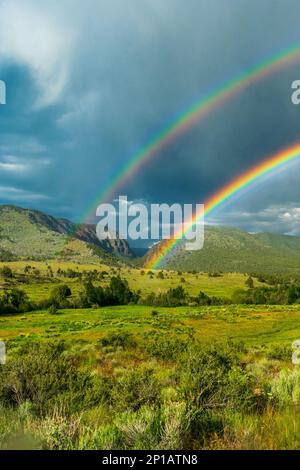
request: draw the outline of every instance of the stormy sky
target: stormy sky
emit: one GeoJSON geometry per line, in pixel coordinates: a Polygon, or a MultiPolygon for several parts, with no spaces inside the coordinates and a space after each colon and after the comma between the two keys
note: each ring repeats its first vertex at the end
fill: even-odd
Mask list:
{"type": "MultiPolygon", "coordinates": [[[[209,92],[253,65],[300,41],[300,0],[84,0],[0,0],[0,78],[7,84],[7,104],[0,107],[0,202],[35,208],[78,221],[97,203],[97,197],[134,153],[143,146],[172,118],[209,92]]],[[[220,107],[161,151],[118,191],[130,200],[143,200],[149,203],[200,203],[237,175],[265,157],[300,140],[300,107],[291,104],[291,83],[300,77],[300,61],[248,88],[220,107]]],[[[250,231],[273,231],[300,235],[300,162],[296,164],[257,185],[254,189],[212,215],[208,222],[235,225],[250,231]]]]}

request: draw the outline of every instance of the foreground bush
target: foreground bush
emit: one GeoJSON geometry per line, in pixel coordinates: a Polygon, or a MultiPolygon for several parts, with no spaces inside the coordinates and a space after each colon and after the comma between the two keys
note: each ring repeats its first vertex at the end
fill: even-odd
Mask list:
{"type": "MultiPolygon", "coordinates": [[[[293,422],[291,415],[283,414],[292,403],[298,404],[300,396],[300,376],[297,370],[285,370],[273,377],[258,371],[251,364],[245,365],[243,357],[245,350],[239,344],[219,343],[208,346],[199,345],[193,336],[180,341],[167,335],[144,335],[142,344],[138,344],[130,333],[117,331],[104,337],[94,350],[96,362],[90,362],[88,353],[70,351],[64,342],[31,344],[9,353],[9,360],[0,370],[0,448],[20,447],[46,449],[177,449],[222,448],[265,448],[270,445],[270,438],[264,438],[258,427],[265,424],[273,438],[280,430],[281,423],[285,433],[295,444],[296,426],[288,430],[284,427],[293,422]]],[[[277,444],[288,446],[281,434],[277,444]]]]}
{"type": "Polygon", "coordinates": [[[37,416],[43,416],[54,411],[56,409],[63,409],[66,416],[80,409],[89,391],[93,386],[90,374],[79,371],[72,361],[63,355],[64,349],[63,343],[46,345],[39,343],[22,349],[19,356],[11,360],[5,365],[0,368],[0,402],[9,406],[18,407],[27,402],[31,403],[37,416]]]}

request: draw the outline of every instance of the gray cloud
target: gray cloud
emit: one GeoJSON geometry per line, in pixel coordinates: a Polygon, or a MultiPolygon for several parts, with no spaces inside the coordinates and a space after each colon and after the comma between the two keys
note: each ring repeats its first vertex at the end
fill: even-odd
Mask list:
{"type": "MultiPolygon", "coordinates": [[[[193,102],[252,65],[300,40],[298,21],[300,6],[297,0],[188,0],[106,0],[87,0],[84,5],[78,0],[62,0],[58,2],[34,0],[12,0],[0,3],[0,61],[8,86],[8,104],[0,117],[3,131],[0,147],[0,184],[18,188],[20,183],[17,167],[37,163],[38,174],[23,170],[21,190],[51,197],[34,201],[38,207],[77,219],[99,201],[97,197],[135,151],[145,145],[168,120],[193,102]],[[19,159],[14,163],[5,161],[4,155],[13,155],[19,159]],[[52,165],[42,165],[42,161],[49,161],[52,165]]],[[[123,187],[121,192],[133,200],[145,199],[151,202],[203,202],[220,187],[261,159],[300,138],[300,109],[290,104],[290,83],[300,77],[298,63],[250,88],[217,110],[158,154],[123,187]]],[[[261,185],[237,202],[234,213],[226,207],[216,215],[218,221],[235,223],[253,230],[262,229],[264,221],[272,229],[296,232],[297,218],[293,211],[293,222],[288,223],[272,210],[273,226],[266,214],[273,207],[281,208],[280,214],[300,206],[298,166],[261,185]],[[242,213],[252,214],[247,219],[242,213]]]]}

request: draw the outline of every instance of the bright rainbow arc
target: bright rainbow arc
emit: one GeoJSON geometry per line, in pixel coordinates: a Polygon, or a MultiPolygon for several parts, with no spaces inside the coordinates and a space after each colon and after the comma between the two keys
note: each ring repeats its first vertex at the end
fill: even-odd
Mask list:
{"type": "Polygon", "coordinates": [[[118,190],[152,157],[215,109],[244,89],[283,68],[293,63],[300,58],[300,44],[298,44],[277,54],[270,59],[248,69],[234,79],[227,82],[222,86],[205,97],[199,100],[190,107],[178,117],[166,126],[151,140],[146,145],[136,152],[110,182],[108,186],[97,196],[96,200],[87,212],[86,218],[91,214],[97,204],[111,200],[118,190]]]}
{"type": "Polygon", "coordinates": [[[95,206],[102,202],[109,202],[120,188],[145,164],[157,153],[216,108],[224,103],[247,87],[285,67],[293,63],[300,58],[300,43],[277,54],[268,60],[246,70],[246,71],[197,102],[178,117],[166,126],[151,140],[131,157],[128,161],[109,183],[105,189],[99,194],[94,202],[81,218],[81,222],[77,224],[75,230],[69,234],[66,240],[66,245],[80,230],[81,226],[90,216],[94,216],[95,206]]]}
{"type": "Polygon", "coordinates": [[[201,221],[202,218],[211,214],[214,210],[244,189],[249,187],[253,183],[261,177],[270,173],[296,159],[300,157],[300,143],[299,143],[279,152],[253,167],[232,181],[217,192],[204,203],[204,212],[195,215],[188,224],[187,228],[182,232],[177,232],[175,237],[162,243],[162,249],[148,260],[145,267],[149,269],[155,269],[159,267],[162,262],[182,240],[186,234],[190,231],[195,224],[201,221]]]}

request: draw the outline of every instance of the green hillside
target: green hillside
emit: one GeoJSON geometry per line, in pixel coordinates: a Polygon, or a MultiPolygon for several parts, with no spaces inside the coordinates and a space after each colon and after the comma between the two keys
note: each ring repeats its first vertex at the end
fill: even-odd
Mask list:
{"type": "MultiPolygon", "coordinates": [[[[239,229],[230,227],[212,227],[210,226],[205,228],[205,236],[204,249],[197,251],[187,251],[182,247],[177,248],[168,256],[164,262],[163,268],[187,271],[195,270],[209,272],[213,271],[249,273],[250,272],[281,273],[287,273],[300,272],[300,237],[266,233],[254,234],[250,234],[239,229]]],[[[152,256],[154,252],[161,249],[161,245],[157,245],[149,252],[148,256],[152,256]]]]}
{"type": "Polygon", "coordinates": [[[132,255],[126,241],[120,240],[105,240],[101,242],[97,239],[94,226],[90,225],[82,225],[78,228],[75,224],[65,219],[56,218],[38,211],[20,208],[15,206],[10,206],[4,205],[0,207],[0,261],[9,261],[21,259],[37,260],[54,259],[84,263],[99,263],[99,260],[107,262],[109,264],[114,263],[118,260],[114,255],[119,257],[132,255]]]}
{"type": "MultiPolygon", "coordinates": [[[[24,209],[14,206],[2,205],[0,209],[0,261],[31,260],[46,260],[54,259],[68,262],[98,264],[117,264],[120,260],[125,262],[130,260],[139,265],[140,257],[133,261],[134,255],[126,241],[118,238],[114,240],[110,239],[99,241],[96,235],[95,226],[86,224],[78,226],[67,219],[57,218],[41,212],[29,209],[24,209]]],[[[230,227],[214,227],[210,226],[205,228],[205,241],[203,250],[188,252],[181,246],[172,252],[164,262],[163,268],[184,271],[215,272],[262,273],[300,273],[300,237],[274,234],[268,233],[250,234],[239,229],[230,227]]],[[[144,259],[162,249],[162,242],[152,248],[144,259]]]]}

